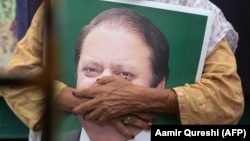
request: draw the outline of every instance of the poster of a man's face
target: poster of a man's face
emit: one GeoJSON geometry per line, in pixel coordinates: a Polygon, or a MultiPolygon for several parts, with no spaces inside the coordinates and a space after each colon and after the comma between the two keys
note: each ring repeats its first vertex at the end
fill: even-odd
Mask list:
{"type": "MultiPolygon", "coordinates": [[[[62,38],[60,45],[63,66],[61,75],[65,82],[69,84],[75,84],[78,90],[96,86],[96,80],[104,76],[108,76],[115,75],[123,78],[134,84],[147,87],[169,88],[175,86],[182,85],[187,82],[193,83],[201,74],[198,69],[202,66],[204,56],[200,55],[207,49],[202,46],[206,46],[209,28],[206,28],[207,22],[211,20],[206,14],[200,15],[193,9],[187,10],[187,7],[176,6],[153,2],[145,1],[131,1],[117,0],[93,1],[85,0],[82,2],[78,2],[71,4],[66,0],[61,0],[63,1],[59,8],[59,12],[68,13],[69,15],[63,14],[59,14],[58,18],[59,28],[58,32],[62,38]],[[112,8],[116,10],[122,8],[131,10],[125,11],[127,17],[121,14],[125,12],[110,10],[112,8]],[[136,17],[128,11],[139,13],[143,18],[136,17]],[[71,50],[76,46],[75,54],[71,55],[71,50]],[[75,57],[75,66],[72,61],[75,57]],[[83,5],[84,2],[89,4],[83,5]],[[148,21],[152,22],[149,25],[148,21]]],[[[176,117],[170,118],[161,116],[156,120],[160,123],[178,123],[176,117]]]]}
{"type": "Polygon", "coordinates": [[[92,84],[99,78],[106,76],[117,75],[122,77],[135,84],[150,87],[157,87],[161,83],[160,87],[164,88],[166,78],[168,75],[168,56],[169,52],[167,40],[157,27],[152,22],[141,15],[130,9],[122,8],[114,8],[105,11],[100,14],[88,25],[83,28],[79,37],[76,57],[80,56],[77,60],[77,87],[81,88],[90,86],[91,82],[92,84]]]}
{"type": "Polygon", "coordinates": [[[88,87],[94,84],[98,78],[105,76],[118,75],[127,79],[133,83],[140,85],[146,86],[150,86],[150,81],[152,78],[152,72],[150,60],[151,56],[151,52],[147,46],[142,39],[135,34],[129,33],[122,31],[117,30],[106,27],[97,27],[91,31],[84,42],[82,51],[80,57],[79,65],[77,71],[77,87],[80,88],[88,87]]]}
{"type": "MultiPolygon", "coordinates": [[[[149,20],[140,14],[128,8],[111,8],[100,13],[87,25],[83,27],[79,35],[76,50],[76,89],[83,89],[95,86],[97,80],[105,76],[113,76],[113,75],[124,78],[131,83],[141,86],[148,87],[156,87],[164,90],[166,77],[168,76],[168,64],[168,57],[169,51],[167,39],[165,37],[157,27],[149,20]]],[[[124,137],[108,122],[100,125],[92,121],[85,120],[79,115],[79,120],[82,126],[81,135],[85,133],[92,140],[124,140],[124,137]],[[98,130],[98,134],[94,133],[98,130]],[[112,136],[107,136],[108,134],[112,136]]],[[[133,133],[136,135],[140,133],[142,129],[136,128],[132,128],[133,133]]],[[[149,140],[150,131],[147,135],[144,140],[149,140]]]]}

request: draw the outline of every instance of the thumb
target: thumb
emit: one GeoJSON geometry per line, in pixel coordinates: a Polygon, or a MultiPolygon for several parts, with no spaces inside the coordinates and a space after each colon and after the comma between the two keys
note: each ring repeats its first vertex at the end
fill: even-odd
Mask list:
{"type": "Polygon", "coordinates": [[[95,89],[93,88],[89,88],[85,89],[81,89],[80,91],[80,89],[73,91],[72,95],[73,93],[73,96],[81,98],[91,98],[95,97],[95,89]]]}

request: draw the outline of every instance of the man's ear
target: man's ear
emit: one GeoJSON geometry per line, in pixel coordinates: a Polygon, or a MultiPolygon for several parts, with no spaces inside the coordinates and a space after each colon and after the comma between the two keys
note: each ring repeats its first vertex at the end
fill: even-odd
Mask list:
{"type": "Polygon", "coordinates": [[[156,88],[163,89],[164,89],[166,84],[166,81],[165,76],[160,83],[156,86],[156,88]]]}

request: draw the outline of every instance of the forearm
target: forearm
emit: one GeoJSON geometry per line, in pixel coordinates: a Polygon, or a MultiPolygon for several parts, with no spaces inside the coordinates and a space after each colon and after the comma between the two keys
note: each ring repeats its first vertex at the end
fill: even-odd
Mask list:
{"type": "MultiPolygon", "coordinates": [[[[33,19],[30,27],[22,40],[18,42],[17,46],[12,56],[6,69],[6,73],[11,76],[16,77],[21,77],[25,78],[34,77],[38,76],[43,71],[42,64],[42,55],[43,45],[42,40],[43,40],[42,36],[43,24],[43,6],[41,6],[33,19]]],[[[2,89],[4,99],[8,105],[15,114],[21,121],[30,128],[37,130],[42,127],[35,127],[35,124],[40,120],[44,110],[45,96],[41,89],[36,86],[9,86],[11,87],[6,87],[2,89]]]]}
{"type": "MultiPolygon", "coordinates": [[[[133,111],[136,112],[142,112],[140,111],[149,112],[158,112],[169,113],[178,114],[179,112],[177,95],[176,95],[175,91],[174,91],[170,89],[162,89],[154,88],[144,87],[133,85],[134,88],[128,87],[129,88],[127,92],[128,94],[129,92],[131,96],[131,100],[127,100],[127,101],[131,101],[131,105],[134,105],[133,106],[133,111]],[[132,100],[135,99],[136,99],[136,101],[132,100]]],[[[126,105],[130,105],[130,104],[128,104],[126,105]]]]}
{"type": "Polygon", "coordinates": [[[242,115],[244,107],[244,98],[242,92],[241,82],[236,69],[236,62],[234,56],[227,43],[226,40],[222,40],[217,46],[213,52],[208,56],[206,60],[202,77],[200,80],[193,84],[186,84],[185,86],[173,88],[177,92],[178,99],[180,112],[180,116],[182,124],[235,124],[238,122],[242,115]]]}
{"type": "Polygon", "coordinates": [[[59,94],[55,100],[55,104],[58,109],[68,112],[71,112],[73,108],[77,106],[79,104],[79,100],[75,97],[72,94],[74,90],[74,89],[70,87],[67,87],[63,88],[60,94],[59,94]]]}

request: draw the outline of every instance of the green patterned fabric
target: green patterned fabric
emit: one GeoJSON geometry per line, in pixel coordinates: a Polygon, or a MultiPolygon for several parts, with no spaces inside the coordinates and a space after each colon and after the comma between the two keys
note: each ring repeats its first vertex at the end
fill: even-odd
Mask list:
{"type": "Polygon", "coordinates": [[[14,0],[0,0],[0,25],[11,23],[14,20],[15,16],[16,1],[14,0]]]}

